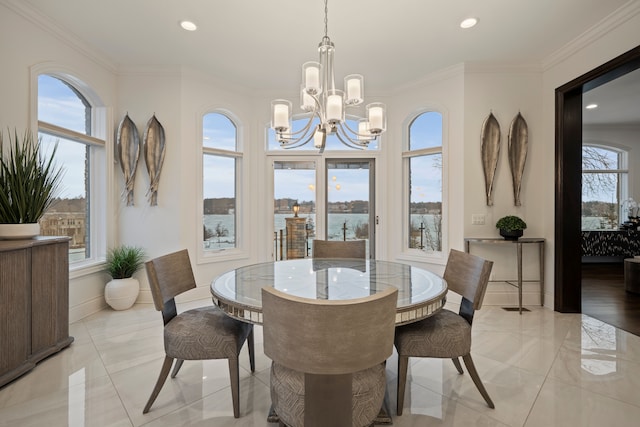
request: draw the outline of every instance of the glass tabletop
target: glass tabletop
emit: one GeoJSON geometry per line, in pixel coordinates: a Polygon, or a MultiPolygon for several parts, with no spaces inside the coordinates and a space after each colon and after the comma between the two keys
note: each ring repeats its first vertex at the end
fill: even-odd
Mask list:
{"type": "Polygon", "coordinates": [[[261,288],[267,286],[272,286],[279,290],[298,297],[333,300],[345,300],[365,297],[390,287],[398,288],[397,324],[407,323],[426,317],[441,308],[444,303],[447,290],[447,285],[443,278],[429,271],[401,263],[373,260],[351,259],[315,259],[307,258],[249,265],[224,273],[212,282],[211,287],[214,302],[232,316],[253,323],[261,323],[261,288]]]}

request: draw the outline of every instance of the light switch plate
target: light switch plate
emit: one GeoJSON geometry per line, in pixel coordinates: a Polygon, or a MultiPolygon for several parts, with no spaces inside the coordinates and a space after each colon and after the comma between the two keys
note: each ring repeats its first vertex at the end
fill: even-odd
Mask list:
{"type": "Polygon", "coordinates": [[[484,225],[485,223],[485,215],[483,214],[472,214],[472,225],[484,225]]]}

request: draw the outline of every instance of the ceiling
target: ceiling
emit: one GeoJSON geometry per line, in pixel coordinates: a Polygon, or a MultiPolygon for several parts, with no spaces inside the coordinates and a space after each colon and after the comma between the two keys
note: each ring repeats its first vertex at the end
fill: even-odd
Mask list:
{"type": "MultiPolygon", "coordinates": [[[[132,67],[183,66],[201,71],[221,80],[264,93],[283,91],[283,97],[292,93],[299,84],[302,62],[317,60],[317,46],[324,34],[324,5],[322,0],[106,0],[22,0],[24,7],[32,7],[81,40],[87,46],[119,69],[132,67]],[[198,31],[188,32],[180,28],[179,23],[183,18],[198,24],[198,31]]],[[[465,62],[536,65],[601,21],[629,0],[463,0],[451,1],[419,0],[331,0],[328,5],[328,35],[336,45],[335,70],[338,87],[346,74],[357,73],[365,75],[365,93],[381,95],[420,80],[430,73],[465,62]],[[470,16],[478,17],[479,23],[473,28],[463,31],[459,26],[461,20],[470,16]]]]}

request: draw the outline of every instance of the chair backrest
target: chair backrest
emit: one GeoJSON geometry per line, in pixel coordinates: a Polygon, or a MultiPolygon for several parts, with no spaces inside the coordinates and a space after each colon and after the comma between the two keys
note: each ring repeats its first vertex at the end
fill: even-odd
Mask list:
{"type": "Polygon", "coordinates": [[[312,243],[312,252],[314,258],[360,258],[364,259],[366,256],[366,240],[340,241],[331,241],[314,239],[312,243]]]}
{"type": "Polygon", "coordinates": [[[450,250],[449,256],[443,277],[446,281],[449,290],[459,294],[471,303],[474,311],[480,309],[485,293],[492,268],[493,262],[471,254],[455,250],[450,250]]]}
{"type": "Polygon", "coordinates": [[[390,287],[384,291],[367,297],[349,300],[317,300],[292,296],[270,287],[263,287],[262,292],[264,346],[264,353],[275,362],[296,371],[312,374],[338,375],[357,372],[383,362],[392,354],[394,337],[397,297],[398,289],[390,287]]]}
{"type": "Polygon", "coordinates": [[[145,263],[147,275],[155,307],[159,311],[165,311],[165,304],[171,301],[171,305],[175,305],[173,299],[178,295],[188,290],[196,287],[195,278],[193,272],[188,252],[186,249],[153,259],[145,263]]]}

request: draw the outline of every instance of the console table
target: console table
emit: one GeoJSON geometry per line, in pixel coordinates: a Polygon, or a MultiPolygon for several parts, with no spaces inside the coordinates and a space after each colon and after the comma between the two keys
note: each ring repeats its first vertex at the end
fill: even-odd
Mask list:
{"type": "Polygon", "coordinates": [[[0,387],[4,385],[34,368],[39,361],[67,347],[74,340],[69,335],[69,273],[68,269],[69,245],[69,237],[38,237],[30,240],[0,240],[0,387]]]}
{"type": "Polygon", "coordinates": [[[509,284],[518,288],[519,306],[519,313],[522,314],[522,286],[524,282],[539,282],[540,286],[540,304],[544,307],[544,254],[545,238],[520,238],[517,240],[507,240],[503,238],[465,238],[465,251],[469,253],[471,243],[479,244],[508,245],[516,249],[517,259],[517,279],[499,280],[489,280],[492,282],[504,282],[509,284]],[[536,280],[523,280],[522,273],[522,251],[523,245],[537,245],[539,249],[539,278],[536,280]]]}

